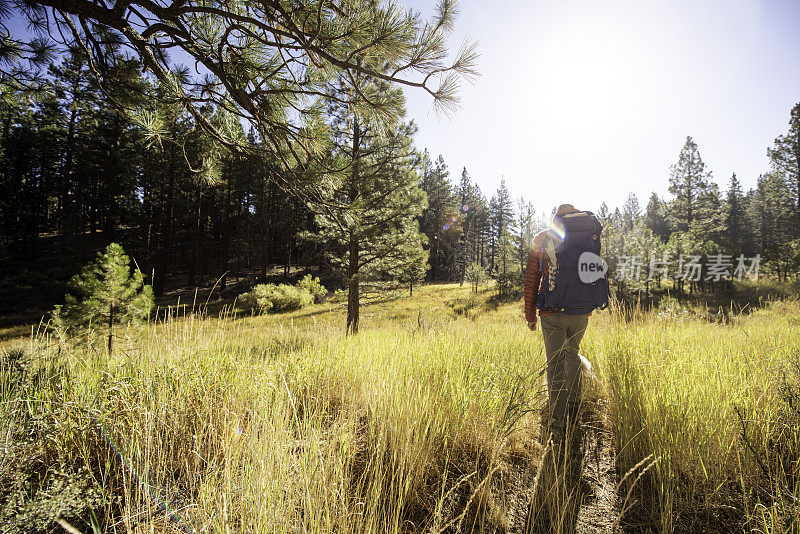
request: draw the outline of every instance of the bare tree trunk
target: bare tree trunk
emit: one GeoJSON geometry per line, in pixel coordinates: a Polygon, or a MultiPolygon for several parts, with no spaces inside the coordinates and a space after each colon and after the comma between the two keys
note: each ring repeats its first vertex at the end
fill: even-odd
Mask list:
{"type": "Polygon", "coordinates": [[[202,203],[203,199],[202,190],[199,190],[197,202],[196,223],[192,256],[191,265],[188,282],[189,285],[195,285],[195,278],[198,268],[198,262],[200,237],[202,222],[202,203]]]}
{"type": "Polygon", "coordinates": [[[67,137],[67,144],[64,157],[64,175],[59,199],[62,212],[61,231],[62,229],[62,238],[68,235],[72,229],[69,226],[69,218],[64,216],[69,210],[70,201],[69,197],[70,189],[70,181],[73,175],[74,148],[75,142],[75,134],[77,119],[77,111],[74,107],[70,113],[69,123],[67,137]]]}
{"type": "MultiPolygon", "coordinates": [[[[349,282],[348,293],[348,305],[346,325],[346,335],[357,334],[359,323],[359,280],[358,276],[359,266],[359,246],[358,237],[351,229],[349,244],[349,255],[348,278],[349,282]]],[[[360,126],[358,120],[355,120],[353,127],[353,145],[352,143],[353,166],[350,187],[350,201],[354,202],[358,194],[357,182],[358,178],[359,166],[360,126]]]]}
{"type": "Polygon", "coordinates": [[[227,285],[227,281],[229,269],[230,255],[230,241],[232,238],[232,217],[230,213],[231,199],[231,183],[229,179],[227,184],[226,199],[223,211],[224,222],[223,237],[222,266],[223,273],[220,280],[220,290],[225,290],[227,285]]]}
{"type": "Polygon", "coordinates": [[[466,229],[464,233],[464,238],[462,247],[461,252],[461,262],[459,276],[459,286],[462,287],[464,283],[465,279],[466,268],[469,255],[468,253],[470,248],[471,238],[471,225],[469,219],[466,223],[466,229]]]}
{"type": "Polygon", "coordinates": [[[260,280],[265,284],[267,280],[267,267],[269,256],[269,247],[271,223],[271,217],[268,202],[268,193],[269,195],[266,179],[263,184],[262,219],[262,233],[261,266],[261,271],[260,280]]]}
{"type": "Polygon", "coordinates": [[[268,225],[265,224],[262,233],[262,244],[261,267],[260,280],[264,283],[266,283],[267,277],[268,250],[269,244],[269,230],[268,225]]]}
{"type": "Polygon", "coordinates": [[[169,182],[167,190],[166,205],[165,211],[162,215],[162,222],[158,225],[163,227],[163,234],[160,240],[158,254],[157,264],[154,276],[154,291],[157,297],[163,296],[165,288],[165,282],[166,274],[170,267],[170,257],[172,242],[174,211],[174,193],[176,176],[175,159],[174,153],[170,152],[169,182]]]}
{"type": "Polygon", "coordinates": [[[110,306],[109,320],[108,325],[109,330],[108,337],[108,353],[110,357],[113,349],[113,330],[114,310],[114,306],[113,301],[110,306]]]}
{"type": "Polygon", "coordinates": [[[797,211],[795,215],[796,219],[796,237],[800,238],[800,128],[798,128],[796,132],[796,137],[794,140],[795,169],[797,173],[796,178],[797,207],[797,211]]]}
{"type": "MultiPolygon", "coordinates": [[[[106,217],[103,226],[106,240],[111,241],[116,240],[117,220],[119,217],[119,208],[118,203],[115,197],[115,188],[109,183],[105,190],[106,196],[105,201],[107,205],[106,212],[106,217]]],[[[113,147],[118,151],[122,143],[122,134],[121,115],[115,112],[113,125],[114,137],[113,147]]],[[[117,183],[120,179],[123,172],[121,168],[121,164],[118,159],[112,157],[112,172],[110,178],[112,183],[117,183]]]]}
{"type": "Polygon", "coordinates": [[[434,240],[433,246],[431,248],[431,279],[434,283],[437,279],[437,267],[439,259],[438,248],[438,240],[434,240]]]}
{"type": "Polygon", "coordinates": [[[351,234],[349,249],[349,267],[348,272],[349,276],[348,297],[348,304],[346,330],[346,334],[357,334],[359,325],[359,297],[358,258],[359,248],[357,239],[351,234]]]}

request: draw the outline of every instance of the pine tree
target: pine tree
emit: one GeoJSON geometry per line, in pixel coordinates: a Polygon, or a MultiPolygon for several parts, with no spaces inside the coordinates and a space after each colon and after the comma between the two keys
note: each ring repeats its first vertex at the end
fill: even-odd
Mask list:
{"type": "Polygon", "coordinates": [[[488,265],[488,254],[490,238],[492,234],[491,229],[491,222],[489,204],[478,186],[473,183],[471,196],[472,202],[469,206],[471,221],[470,225],[474,261],[485,270],[488,265]]]}
{"type": "Polygon", "coordinates": [[[698,197],[697,202],[696,215],[691,229],[697,233],[704,235],[713,241],[718,243],[723,240],[725,220],[725,212],[724,205],[718,184],[714,182],[709,182],[706,188],[698,197]]]}
{"type": "Polygon", "coordinates": [[[456,207],[460,215],[461,223],[461,235],[458,247],[457,258],[457,268],[459,284],[463,285],[466,275],[467,265],[474,262],[475,251],[474,244],[474,229],[475,209],[473,195],[473,189],[469,173],[464,166],[462,173],[457,193],[459,202],[456,207]]]}
{"type": "Polygon", "coordinates": [[[520,265],[520,270],[524,273],[528,256],[532,247],[533,239],[536,234],[543,226],[542,221],[536,220],[533,204],[524,200],[524,198],[518,199],[518,220],[517,228],[518,232],[516,236],[517,244],[517,259],[520,265]]]}
{"type": "Polygon", "coordinates": [[[789,189],[794,191],[793,195],[794,228],[792,236],[800,239],[800,102],[793,107],[790,114],[789,131],[784,135],[779,136],[775,141],[773,147],[768,150],[769,155],[774,171],[782,173],[786,179],[789,189]]]}
{"type": "Polygon", "coordinates": [[[666,216],[666,212],[667,208],[665,203],[660,199],[656,193],[652,193],[645,211],[644,218],[644,222],[647,228],[648,228],[663,241],[666,242],[669,237],[669,229],[666,216]]]}
{"type": "Polygon", "coordinates": [[[75,236],[84,233],[80,226],[81,206],[75,206],[75,200],[82,191],[77,190],[81,187],[76,161],[81,151],[80,140],[87,137],[86,123],[92,120],[93,102],[95,98],[90,86],[87,64],[83,55],[73,49],[60,65],[52,65],[49,69],[59,93],[63,93],[62,105],[67,124],[64,139],[63,166],[59,182],[56,188],[61,221],[60,228],[65,244],[75,246],[75,236]]]}
{"type": "MultiPolygon", "coordinates": [[[[411,142],[415,129],[414,123],[392,126],[376,123],[345,106],[333,106],[330,126],[336,149],[330,154],[331,166],[341,169],[324,197],[333,199],[334,203],[309,201],[316,220],[317,231],[305,236],[313,241],[326,244],[331,265],[344,276],[348,287],[348,311],[346,321],[346,333],[355,335],[359,328],[361,288],[364,282],[381,279],[414,279],[427,258],[417,220],[426,205],[425,192],[420,189],[418,176],[414,168],[419,163],[411,142]]],[[[402,93],[399,88],[391,88],[379,80],[362,80],[363,85],[377,84],[384,91],[394,91],[398,104],[402,107],[402,93]]]]}
{"type": "Polygon", "coordinates": [[[622,255],[626,254],[625,249],[625,233],[622,226],[622,217],[619,208],[615,208],[614,213],[609,213],[606,204],[602,203],[600,208],[598,217],[603,227],[601,246],[601,255],[608,263],[610,272],[616,272],[619,259],[622,255]]]}
{"type": "Polygon", "coordinates": [[[56,306],[53,313],[55,326],[67,331],[94,327],[107,329],[107,344],[109,356],[113,349],[114,325],[136,322],[147,318],[153,307],[153,294],[151,286],[144,284],[144,276],[140,270],[136,269],[131,273],[129,258],[119,244],[111,243],[95,260],[82,268],[81,272],[73,277],[69,284],[70,294],[65,295],[65,304],[56,306]]]}
{"type": "Polygon", "coordinates": [[[600,206],[597,213],[597,217],[601,224],[605,227],[610,223],[610,219],[611,215],[608,207],[605,201],[603,201],[600,206]]]}
{"type": "Polygon", "coordinates": [[[478,293],[479,286],[485,282],[487,277],[485,271],[476,263],[472,263],[466,268],[465,277],[466,281],[469,282],[474,294],[478,293]]]}
{"type": "Polygon", "coordinates": [[[455,205],[457,201],[456,197],[449,181],[449,171],[443,158],[440,154],[433,165],[426,157],[427,151],[423,154],[421,187],[426,194],[428,203],[420,218],[420,227],[427,237],[429,248],[430,274],[428,279],[436,281],[442,278],[442,270],[454,267],[447,257],[457,251],[461,233],[461,225],[455,205]]]}
{"type": "MultiPolygon", "coordinates": [[[[627,256],[636,256],[641,263],[643,271],[643,280],[645,288],[646,296],[649,296],[650,284],[651,281],[649,269],[652,262],[662,260],[663,243],[652,231],[644,225],[642,221],[638,221],[635,225],[628,233],[626,252],[627,256]]],[[[658,273],[654,273],[658,284],[660,284],[661,278],[658,273]]]]}
{"type": "Polygon", "coordinates": [[[249,155],[264,163],[278,166],[281,172],[273,177],[298,194],[319,194],[321,182],[308,177],[311,171],[328,172],[318,166],[325,154],[321,104],[339,101],[371,119],[396,121],[401,115],[392,92],[353,90],[342,99],[329,92],[330,86],[362,76],[418,88],[432,96],[437,110],[448,112],[455,107],[460,80],[475,75],[476,47],[466,42],[449,64],[447,46],[458,10],[453,0],[440,1],[431,20],[423,20],[418,11],[406,11],[399,4],[361,0],[333,4],[325,1],[213,2],[212,10],[206,0],[194,0],[163,5],[147,1],[116,2],[112,8],[101,0],[54,0],[46,2],[31,2],[32,8],[19,9],[19,15],[34,28],[49,28],[48,32],[27,40],[0,38],[0,54],[8,56],[10,65],[3,72],[25,71],[25,80],[36,81],[36,71],[27,67],[49,57],[55,45],[85,50],[107,93],[115,81],[113,71],[122,50],[134,57],[164,86],[168,100],[179,102],[195,119],[197,128],[233,152],[249,155]],[[257,129],[263,143],[255,148],[230,133],[225,125],[209,120],[206,107],[227,109],[257,129]],[[175,54],[186,56],[208,75],[192,76],[191,69],[172,64],[175,54]]]}
{"type": "Polygon", "coordinates": [[[749,226],[746,219],[745,202],[741,185],[734,172],[730,179],[729,187],[727,193],[724,207],[725,225],[725,240],[731,248],[733,252],[742,252],[745,247],[745,233],[749,226]]]}
{"type": "Polygon", "coordinates": [[[631,231],[638,221],[641,215],[641,210],[638,199],[634,192],[630,192],[623,206],[623,226],[626,231],[631,231]]]}
{"type": "Polygon", "coordinates": [[[697,219],[703,215],[699,213],[701,203],[708,200],[710,173],[705,170],[705,165],[701,158],[696,144],[691,137],[687,137],[685,144],[680,153],[678,162],[671,167],[669,192],[675,196],[669,206],[669,218],[674,228],[683,231],[697,228],[697,219]]]}
{"type": "Polygon", "coordinates": [[[466,168],[467,167],[463,167],[459,184],[458,191],[458,196],[460,200],[460,203],[462,206],[467,204],[471,194],[472,188],[471,178],[466,168]]]}
{"type": "Polygon", "coordinates": [[[611,215],[612,224],[618,226],[622,231],[623,227],[623,217],[621,212],[618,206],[611,215]]]}
{"type": "Polygon", "coordinates": [[[490,271],[494,272],[496,268],[497,255],[501,245],[501,239],[504,233],[513,234],[515,227],[513,203],[510,192],[507,187],[504,178],[501,178],[500,185],[495,195],[490,202],[490,212],[492,233],[490,271]]]}
{"type": "Polygon", "coordinates": [[[498,297],[502,299],[516,296],[519,292],[522,286],[522,270],[518,261],[518,247],[515,242],[515,238],[511,233],[508,228],[504,228],[497,241],[497,248],[495,260],[496,264],[495,276],[497,281],[498,297]]]}
{"type": "MultiPolygon", "coordinates": [[[[693,256],[698,256],[700,259],[698,263],[702,265],[707,254],[713,253],[718,247],[704,236],[691,231],[673,231],[663,249],[664,255],[679,262],[672,271],[672,276],[674,280],[674,286],[680,296],[685,290],[684,285],[686,280],[684,276],[687,272],[685,263],[693,256]]],[[[693,293],[702,281],[702,272],[700,282],[690,279],[689,292],[693,293]]]]}
{"type": "Polygon", "coordinates": [[[749,193],[747,211],[750,219],[753,223],[755,252],[762,254],[767,259],[766,266],[772,265],[779,277],[785,276],[785,265],[778,259],[784,257],[783,250],[783,245],[791,240],[793,232],[793,194],[785,176],[781,173],[772,172],[759,177],[756,188],[749,193]]]}
{"type": "Polygon", "coordinates": [[[463,286],[466,268],[472,263],[482,264],[486,243],[486,239],[490,232],[486,201],[477,185],[470,183],[470,178],[465,168],[462,172],[462,178],[457,191],[456,219],[457,223],[455,229],[461,235],[454,256],[456,270],[454,274],[459,283],[463,286]]]}

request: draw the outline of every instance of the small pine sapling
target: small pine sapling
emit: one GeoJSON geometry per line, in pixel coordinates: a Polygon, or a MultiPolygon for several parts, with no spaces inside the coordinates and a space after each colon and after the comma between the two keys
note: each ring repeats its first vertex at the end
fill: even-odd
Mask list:
{"type": "Polygon", "coordinates": [[[53,312],[53,321],[56,328],[66,332],[82,331],[94,327],[107,330],[107,343],[109,356],[113,349],[114,324],[134,323],[147,319],[154,306],[152,286],[144,284],[144,276],[138,268],[131,271],[129,258],[119,244],[111,243],[94,261],[86,265],[70,281],[68,285],[71,292],[65,295],[65,304],[56,306],[53,312]]]}
{"type": "Polygon", "coordinates": [[[485,283],[487,279],[487,276],[484,270],[476,263],[471,263],[465,271],[465,278],[470,284],[474,294],[477,294],[479,286],[485,283]]]}

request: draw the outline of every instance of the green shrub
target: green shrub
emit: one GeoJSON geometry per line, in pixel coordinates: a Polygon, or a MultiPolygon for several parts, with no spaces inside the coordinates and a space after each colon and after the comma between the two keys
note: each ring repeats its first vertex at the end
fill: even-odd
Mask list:
{"type": "MultiPolygon", "coordinates": [[[[261,310],[258,303],[259,287],[263,287],[263,284],[258,284],[251,291],[240,294],[235,301],[239,308],[248,311],[269,311],[267,310],[261,310]]],[[[271,301],[268,306],[271,307],[271,301]]]]}
{"type": "Polygon", "coordinates": [[[471,292],[467,297],[459,297],[445,303],[451,307],[456,314],[469,318],[474,318],[479,310],[479,301],[476,294],[471,292]]]}
{"type": "Polygon", "coordinates": [[[246,309],[253,310],[263,313],[271,312],[275,313],[298,310],[314,302],[314,297],[308,289],[284,284],[260,284],[255,286],[251,292],[240,295],[239,300],[241,306],[246,309]]]}
{"type": "Polygon", "coordinates": [[[297,310],[309,305],[314,302],[314,296],[307,290],[297,287],[284,284],[279,284],[274,290],[271,296],[272,304],[272,310],[277,312],[297,310]]]}
{"type": "Polygon", "coordinates": [[[321,303],[326,299],[328,292],[326,288],[321,283],[319,277],[312,277],[312,275],[308,274],[299,281],[297,285],[298,288],[308,291],[313,297],[315,303],[321,303]]]}

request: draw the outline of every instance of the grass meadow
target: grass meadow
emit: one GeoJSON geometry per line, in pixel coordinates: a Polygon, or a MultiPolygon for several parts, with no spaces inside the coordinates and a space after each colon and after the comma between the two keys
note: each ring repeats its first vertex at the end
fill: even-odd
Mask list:
{"type": "MultiPolygon", "coordinates": [[[[392,294],[363,308],[360,334],[345,338],[343,305],[332,302],[281,315],[192,314],[119,330],[114,356],[107,357],[102,340],[68,343],[44,332],[4,342],[0,349],[0,427],[3,431],[0,464],[0,523],[5,531],[152,532],[376,533],[427,532],[521,532],[542,459],[540,414],[545,401],[541,331],[530,332],[523,321],[521,301],[497,303],[489,286],[473,297],[467,286],[433,285],[416,288],[413,296],[392,294]]],[[[605,488],[596,484],[594,520],[555,522],[549,531],[744,532],[800,532],[800,302],[792,296],[767,299],[741,310],[712,310],[668,300],[649,310],[613,308],[593,313],[580,352],[593,363],[593,379],[586,381],[586,416],[606,438],[603,453],[609,459],[605,488]]]]}

